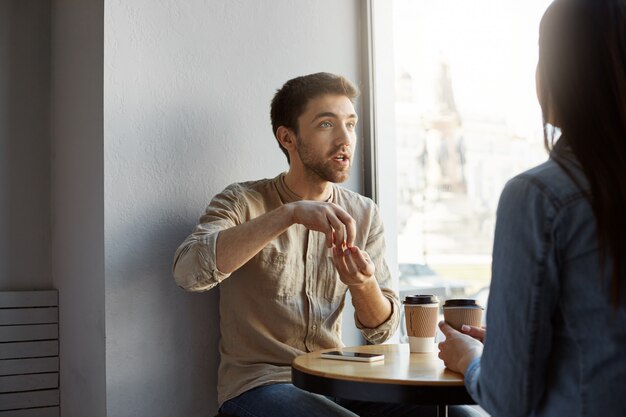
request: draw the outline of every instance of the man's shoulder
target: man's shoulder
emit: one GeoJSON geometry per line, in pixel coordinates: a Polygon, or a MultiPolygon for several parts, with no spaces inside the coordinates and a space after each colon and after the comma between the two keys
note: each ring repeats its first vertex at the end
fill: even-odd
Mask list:
{"type": "Polygon", "coordinates": [[[335,184],[335,192],[337,193],[337,197],[336,202],[340,205],[344,206],[347,208],[351,207],[356,208],[368,210],[376,210],[377,206],[375,202],[370,198],[351,190],[345,188],[335,184]]]}
{"type": "Polygon", "coordinates": [[[374,204],[373,200],[357,192],[350,190],[339,185],[335,184],[334,186],[335,190],[338,194],[340,196],[345,199],[349,199],[353,200],[362,201],[368,203],[374,204]]]}
{"type": "Polygon", "coordinates": [[[224,188],[223,190],[212,197],[210,205],[221,205],[233,207],[238,206],[244,207],[253,204],[259,204],[264,205],[266,200],[273,199],[276,194],[276,188],[275,184],[276,178],[272,179],[265,178],[265,179],[254,180],[232,183],[224,188]]]}
{"type": "Polygon", "coordinates": [[[246,193],[244,192],[262,193],[266,190],[274,188],[278,177],[273,178],[266,178],[262,179],[239,182],[232,183],[225,188],[223,192],[231,192],[246,193]]]}

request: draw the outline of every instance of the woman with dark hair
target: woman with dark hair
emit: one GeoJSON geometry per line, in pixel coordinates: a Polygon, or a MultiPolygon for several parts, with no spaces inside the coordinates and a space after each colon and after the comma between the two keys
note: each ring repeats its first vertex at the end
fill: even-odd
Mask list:
{"type": "Polygon", "coordinates": [[[446,340],[440,344],[440,356],[449,368],[464,374],[467,388],[475,400],[493,416],[626,416],[626,226],[626,0],[555,0],[544,14],[540,27],[537,91],[543,114],[546,145],[551,154],[548,161],[510,180],[503,191],[498,208],[487,322],[489,331],[466,326],[459,332],[440,322],[446,340]]]}

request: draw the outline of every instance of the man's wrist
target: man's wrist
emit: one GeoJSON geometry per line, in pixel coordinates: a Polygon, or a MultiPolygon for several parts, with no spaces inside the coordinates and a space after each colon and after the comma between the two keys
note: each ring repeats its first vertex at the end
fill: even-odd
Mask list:
{"type": "Polygon", "coordinates": [[[284,227],[287,228],[294,224],[295,222],[293,218],[294,212],[294,207],[292,203],[287,203],[282,205],[277,208],[278,214],[280,219],[284,219],[284,227]]]}
{"type": "Polygon", "coordinates": [[[377,282],[374,276],[371,276],[363,282],[351,284],[346,284],[351,292],[351,293],[358,292],[363,292],[370,291],[374,286],[378,286],[377,282]]]}

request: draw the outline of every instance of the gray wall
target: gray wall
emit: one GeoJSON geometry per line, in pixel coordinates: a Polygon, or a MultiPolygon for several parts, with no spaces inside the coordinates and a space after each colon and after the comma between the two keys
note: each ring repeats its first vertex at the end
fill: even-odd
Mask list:
{"type": "MultiPolygon", "coordinates": [[[[174,251],[190,231],[212,195],[233,181],[275,176],[288,166],[273,137],[269,119],[269,103],[276,89],[290,77],[323,70],[341,73],[360,83],[360,2],[326,0],[313,2],[284,0],[211,1],[139,0],[131,2],[119,0],[105,2],[104,129],[107,410],[110,416],[208,416],[215,411],[215,372],[218,359],[217,342],[218,338],[217,291],[193,295],[175,287],[170,270],[174,251]]],[[[359,166],[350,187],[359,189],[359,166]]]]}
{"type": "Polygon", "coordinates": [[[49,130],[50,70],[50,2],[36,0],[2,0],[0,4],[0,290],[20,290],[51,288],[50,255],[50,134],[49,130]]]}
{"type": "Polygon", "coordinates": [[[106,415],[105,390],[105,325],[104,256],[103,122],[103,0],[54,0],[52,4],[52,194],[52,269],[54,284],[59,291],[60,320],[61,408],[63,417],[101,417],[106,415]]]}

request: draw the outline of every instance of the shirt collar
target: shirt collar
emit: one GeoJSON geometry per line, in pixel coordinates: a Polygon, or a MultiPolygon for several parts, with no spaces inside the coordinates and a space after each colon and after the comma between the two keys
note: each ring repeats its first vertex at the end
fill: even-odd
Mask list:
{"type": "MultiPolygon", "coordinates": [[[[302,200],[303,199],[288,188],[285,182],[285,173],[283,172],[277,177],[276,186],[279,194],[283,203],[288,203],[302,200]]],[[[336,195],[335,184],[331,184],[331,194],[327,202],[336,202],[336,195]]]]}

